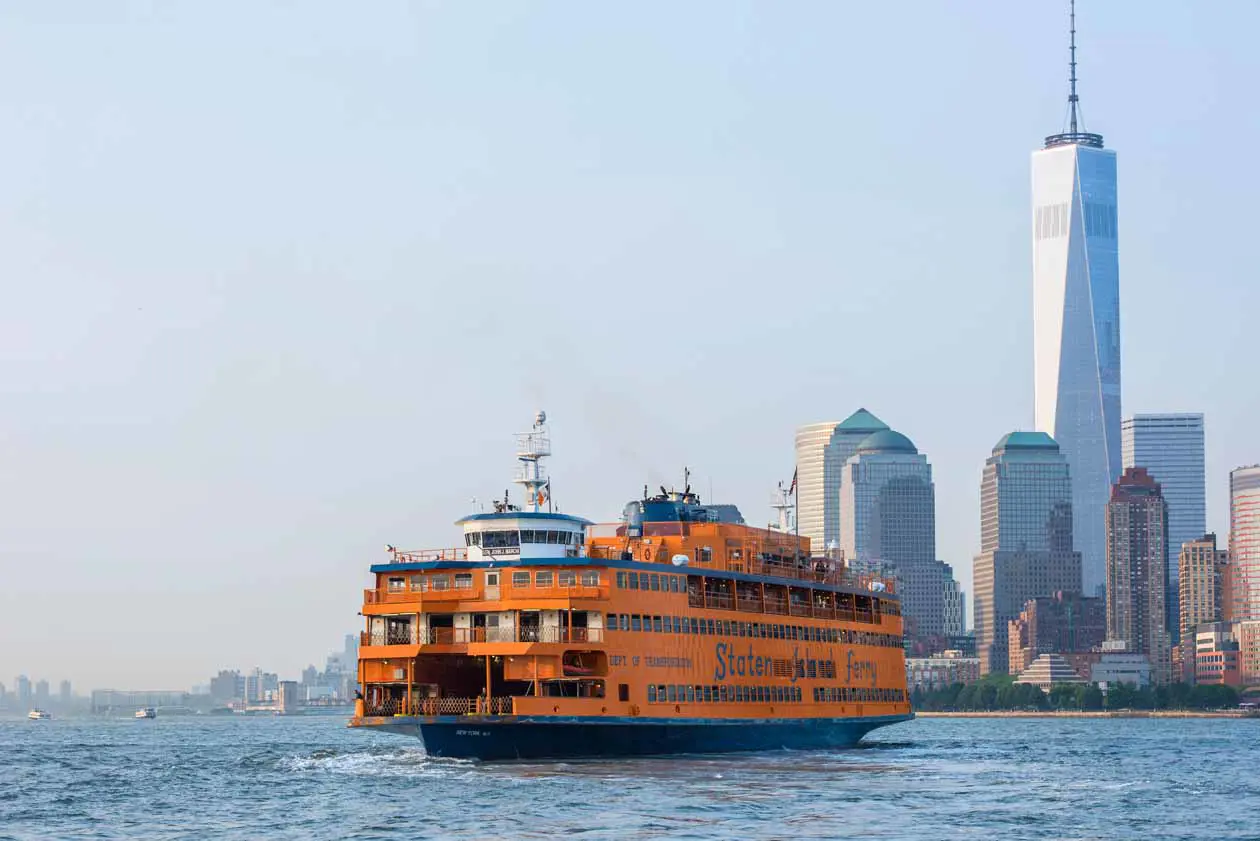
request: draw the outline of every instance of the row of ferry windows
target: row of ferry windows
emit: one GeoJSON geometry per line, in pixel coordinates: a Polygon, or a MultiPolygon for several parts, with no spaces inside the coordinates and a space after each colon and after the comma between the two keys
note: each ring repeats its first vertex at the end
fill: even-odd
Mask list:
{"type": "MultiPolygon", "coordinates": [[[[416,575],[409,578],[400,576],[390,577],[387,582],[388,592],[403,592],[409,588],[413,592],[440,591],[454,589],[473,589],[473,573],[457,573],[453,575],[441,574],[424,576],[416,575]]],[[[534,573],[532,579],[534,587],[574,587],[580,580],[581,586],[600,586],[600,572],[593,570],[582,571],[580,574],[572,570],[541,570],[534,573]]],[[[512,587],[517,588],[527,588],[531,586],[531,575],[527,570],[512,573],[512,587]]]]}
{"type": "Polygon", "coordinates": [[[584,542],[582,532],[547,530],[514,529],[508,530],[499,529],[465,533],[467,546],[482,546],[486,548],[498,548],[517,547],[523,544],[540,544],[579,545],[584,542]]]}
{"type": "Polygon", "coordinates": [[[647,699],[649,703],[745,703],[795,703],[802,701],[802,689],[797,686],[768,686],[706,685],[702,686],[680,685],[648,685],[647,690],[647,699]]]}
{"type": "MultiPolygon", "coordinates": [[[[598,571],[590,570],[583,571],[579,574],[573,570],[560,570],[556,571],[546,570],[538,570],[533,575],[533,587],[572,587],[577,585],[580,580],[581,586],[600,586],[600,575],[598,571]]],[[[531,574],[527,571],[512,572],[512,588],[528,588],[531,584],[531,574]]]]}
{"type": "Polygon", "coordinates": [[[608,614],[606,628],[610,630],[717,636],[725,636],[866,645],[897,648],[902,646],[901,638],[892,635],[854,630],[768,623],[752,623],[692,617],[628,614],[608,614]]]}
{"type": "Polygon", "coordinates": [[[453,576],[448,574],[431,575],[427,576],[415,575],[409,579],[399,576],[389,578],[387,584],[389,592],[402,592],[409,588],[413,592],[440,591],[454,589],[471,589],[473,585],[473,577],[471,573],[458,573],[453,576]]]}
{"type": "Polygon", "coordinates": [[[617,587],[622,589],[660,591],[675,593],[686,593],[686,584],[684,576],[668,574],[627,572],[621,571],[616,574],[617,587]]]}
{"type": "Polygon", "coordinates": [[[815,703],[890,702],[905,702],[905,694],[903,690],[899,689],[871,687],[814,687],[813,694],[815,703]]]}

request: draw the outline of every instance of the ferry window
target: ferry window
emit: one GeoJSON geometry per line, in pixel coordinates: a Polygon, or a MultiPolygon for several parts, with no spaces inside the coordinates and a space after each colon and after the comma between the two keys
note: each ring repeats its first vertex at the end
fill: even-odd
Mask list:
{"type": "Polygon", "coordinates": [[[627,614],[621,614],[619,618],[619,629],[623,631],[629,630],[629,618],[627,614]]]}
{"type": "Polygon", "coordinates": [[[421,592],[423,589],[423,577],[419,575],[415,575],[410,578],[410,588],[412,592],[421,592]]]}
{"type": "Polygon", "coordinates": [[[695,617],[689,619],[688,623],[689,625],[689,633],[692,635],[697,635],[701,633],[699,626],[700,624],[695,617]]]}
{"type": "Polygon", "coordinates": [[[712,687],[707,685],[702,687],[703,695],[703,703],[711,703],[713,699],[712,698],[712,687]]]}
{"type": "Polygon", "coordinates": [[[675,593],[679,592],[678,585],[678,576],[664,576],[662,583],[662,589],[675,593]]]}
{"type": "Polygon", "coordinates": [[[673,633],[673,617],[669,616],[663,616],[663,627],[664,633],[673,633]]]}
{"type": "Polygon", "coordinates": [[[652,631],[659,633],[663,632],[663,624],[661,616],[653,616],[653,623],[652,631]]]}
{"type": "Polygon", "coordinates": [[[709,635],[716,635],[715,620],[709,619],[706,622],[708,629],[709,635]]]}
{"type": "Polygon", "coordinates": [[[631,615],[631,630],[636,631],[642,631],[642,624],[640,616],[636,614],[631,615]]]}
{"type": "Polygon", "coordinates": [[[451,589],[451,577],[448,575],[434,575],[430,577],[430,588],[435,591],[445,591],[451,589]]]}
{"type": "Polygon", "coordinates": [[[538,542],[535,538],[535,530],[527,530],[523,529],[520,533],[520,539],[522,544],[530,544],[538,542]]]}
{"type": "Polygon", "coordinates": [[[657,701],[657,697],[656,686],[649,684],[647,688],[647,699],[649,703],[653,703],[657,701]]]}
{"type": "Polygon", "coordinates": [[[576,573],[571,570],[562,570],[557,572],[557,585],[563,587],[571,587],[576,585],[576,573]]]}
{"type": "Polygon", "coordinates": [[[653,573],[650,577],[650,587],[651,591],[660,591],[660,575],[653,573]]]}
{"type": "Polygon", "coordinates": [[[623,683],[618,685],[618,699],[622,702],[629,702],[629,685],[623,683]]]}
{"type": "Polygon", "coordinates": [[[669,703],[674,703],[678,700],[677,697],[677,691],[675,685],[668,685],[667,690],[667,699],[669,703]]]}
{"type": "Polygon", "coordinates": [[[539,571],[535,573],[535,586],[540,588],[545,587],[551,587],[553,584],[553,575],[552,571],[547,570],[545,571],[539,571]]]}
{"type": "Polygon", "coordinates": [[[639,574],[636,572],[629,572],[629,589],[634,590],[639,590],[639,574]]]}
{"type": "Polygon", "coordinates": [[[515,588],[528,588],[530,584],[530,572],[520,571],[512,573],[512,586],[515,588]]]}
{"type": "Polygon", "coordinates": [[[616,573],[616,586],[621,589],[627,588],[627,576],[625,572],[621,571],[616,573]]]}
{"type": "Polygon", "coordinates": [[[597,571],[583,571],[581,574],[581,582],[582,586],[586,586],[595,587],[600,585],[600,573],[597,571]]]}
{"type": "Polygon", "coordinates": [[[695,690],[694,686],[685,686],[686,692],[686,703],[694,703],[695,699],[695,690]]]}
{"type": "Polygon", "coordinates": [[[617,614],[613,613],[606,614],[606,623],[609,630],[617,630],[617,614]]]}
{"type": "Polygon", "coordinates": [[[454,577],[455,589],[472,589],[473,578],[472,573],[457,573],[454,577]]]}
{"type": "Polygon", "coordinates": [[[402,592],[406,586],[406,579],[402,577],[392,577],[388,579],[387,586],[389,592],[402,592]]]}

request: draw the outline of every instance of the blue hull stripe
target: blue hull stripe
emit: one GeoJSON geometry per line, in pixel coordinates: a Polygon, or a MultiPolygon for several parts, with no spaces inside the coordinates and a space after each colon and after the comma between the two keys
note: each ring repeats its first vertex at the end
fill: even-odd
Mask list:
{"type": "Polygon", "coordinates": [[[871,729],[910,720],[911,715],[852,718],[806,719],[693,719],[591,716],[559,717],[497,717],[475,716],[400,717],[383,720],[372,728],[420,738],[431,756],[493,760],[710,753],[788,749],[829,749],[853,747],[871,729]]]}

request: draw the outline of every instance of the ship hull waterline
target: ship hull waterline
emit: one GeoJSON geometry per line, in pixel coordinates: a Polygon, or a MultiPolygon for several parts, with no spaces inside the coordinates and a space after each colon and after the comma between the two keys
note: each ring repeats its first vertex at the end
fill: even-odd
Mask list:
{"type": "Polygon", "coordinates": [[[870,730],[911,720],[914,714],[850,718],[768,719],[677,719],[585,717],[466,716],[418,716],[368,717],[352,720],[351,726],[419,738],[429,756],[489,761],[500,760],[722,753],[780,750],[812,750],[853,748],[870,730]]]}

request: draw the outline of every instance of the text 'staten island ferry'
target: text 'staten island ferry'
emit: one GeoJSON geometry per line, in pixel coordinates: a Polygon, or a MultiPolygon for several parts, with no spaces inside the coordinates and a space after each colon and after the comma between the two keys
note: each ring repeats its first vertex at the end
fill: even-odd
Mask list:
{"type": "Polygon", "coordinates": [[[871,729],[912,718],[906,690],[900,604],[890,581],[853,576],[838,564],[809,556],[808,540],[780,530],[749,527],[732,505],[705,505],[687,488],[628,503],[622,523],[605,526],[549,510],[549,483],[539,462],[551,452],[544,414],[539,413],[532,432],[518,436],[518,483],[524,486],[527,511],[502,500],[493,511],[463,518],[464,547],[410,552],[389,549],[392,561],[371,567],[376,586],[365,591],[359,665],[360,698],[351,725],[418,736],[433,756],[499,759],[850,747],[871,729]]]}

